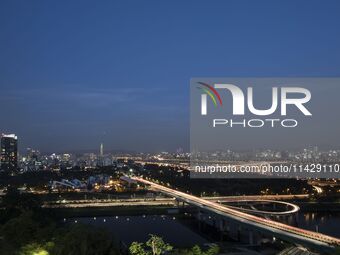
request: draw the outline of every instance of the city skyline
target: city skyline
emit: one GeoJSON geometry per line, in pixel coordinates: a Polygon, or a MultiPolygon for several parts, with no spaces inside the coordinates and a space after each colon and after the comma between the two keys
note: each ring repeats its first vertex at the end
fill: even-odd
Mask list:
{"type": "Polygon", "coordinates": [[[43,151],[69,151],[96,150],[100,141],[104,141],[106,149],[132,151],[173,151],[180,147],[189,150],[189,83],[191,77],[294,77],[298,76],[329,77],[340,76],[340,57],[338,49],[340,38],[337,32],[340,22],[339,14],[340,5],[338,1],[328,1],[325,5],[318,1],[287,1],[280,3],[269,1],[250,1],[245,5],[238,1],[216,1],[212,6],[209,2],[136,3],[132,6],[124,2],[108,2],[94,6],[88,1],[73,1],[63,5],[40,3],[29,3],[25,1],[5,1],[0,4],[1,30],[4,39],[0,48],[0,109],[1,123],[0,132],[17,134],[20,138],[19,146],[39,148],[43,151]]]}
{"type": "MultiPolygon", "coordinates": [[[[29,150],[35,150],[45,155],[56,153],[61,154],[66,153],[79,154],[88,153],[92,153],[100,155],[119,153],[131,153],[135,154],[142,153],[158,153],[162,152],[177,153],[190,153],[190,149],[184,150],[181,146],[173,150],[124,150],[119,148],[115,149],[109,148],[108,150],[105,146],[105,154],[104,151],[104,147],[105,143],[102,141],[98,141],[97,147],[84,149],[77,149],[57,150],[52,148],[51,150],[43,150],[38,147],[28,145],[25,147],[20,144],[20,137],[13,133],[6,133],[0,132],[0,136],[11,137],[15,137],[16,141],[17,141],[18,153],[25,154],[29,150]]],[[[230,146],[226,145],[226,147],[222,149],[210,150],[206,150],[206,152],[223,151],[245,152],[266,151],[266,150],[279,151],[297,152],[309,148],[317,148],[323,151],[335,151],[340,150],[340,146],[329,146],[322,144],[315,144],[311,143],[298,146],[294,146],[282,148],[275,146],[271,147],[260,145],[258,147],[246,148],[238,149],[240,148],[233,148],[230,146]]]]}
{"type": "Polygon", "coordinates": [[[0,254],[16,255],[215,255],[258,254],[331,255],[340,254],[340,99],[340,0],[213,0],[168,0],[100,0],[45,1],[41,0],[2,0],[0,7],[0,254]]]}

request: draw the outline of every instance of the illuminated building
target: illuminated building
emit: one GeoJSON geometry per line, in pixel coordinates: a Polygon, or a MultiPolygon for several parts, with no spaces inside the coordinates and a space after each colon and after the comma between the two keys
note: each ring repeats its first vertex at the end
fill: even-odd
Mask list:
{"type": "Polygon", "coordinates": [[[104,153],[104,146],[102,142],[100,145],[100,156],[103,157],[104,153]]]}
{"type": "Polygon", "coordinates": [[[1,153],[0,158],[1,156],[1,162],[0,166],[1,170],[6,171],[13,171],[17,169],[17,164],[18,166],[17,159],[17,136],[13,134],[7,135],[2,133],[1,138],[1,153]]]}

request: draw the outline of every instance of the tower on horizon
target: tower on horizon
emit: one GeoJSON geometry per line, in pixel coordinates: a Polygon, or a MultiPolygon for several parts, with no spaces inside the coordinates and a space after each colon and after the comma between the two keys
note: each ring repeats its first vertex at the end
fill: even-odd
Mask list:
{"type": "Polygon", "coordinates": [[[5,135],[7,134],[1,134],[1,138],[0,165],[0,169],[7,172],[16,170],[18,165],[17,158],[18,151],[17,144],[17,136],[14,134],[5,135]]]}
{"type": "Polygon", "coordinates": [[[100,145],[100,156],[103,157],[104,153],[104,146],[102,142],[100,145]]]}

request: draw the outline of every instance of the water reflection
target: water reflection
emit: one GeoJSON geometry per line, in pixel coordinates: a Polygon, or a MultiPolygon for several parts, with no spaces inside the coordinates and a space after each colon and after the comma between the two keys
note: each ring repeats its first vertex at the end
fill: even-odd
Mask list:
{"type": "Polygon", "coordinates": [[[284,220],[279,220],[290,225],[298,226],[298,227],[322,233],[336,237],[340,237],[340,213],[316,213],[308,212],[302,213],[302,212],[295,216],[291,216],[284,220]]]}
{"type": "MultiPolygon", "coordinates": [[[[203,244],[209,242],[200,235],[196,233],[180,222],[177,216],[171,215],[143,215],[139,216],[123,216],[101,217],[89,217],[65,219],[67,223],[75,224],[80,223],[93,225],[106,228],[114,235],[116,239],[124,242],[128,244],[134,241],[145,242],[148,238],[150,234],[155,234],[163,237],[168,242],[176,244],[177,246],[188,247],[198,244],[203,244]]],[[[290,216],[286,218],[277,217],[271,218],[274,220],[280,221],[287,224],[337,237],[340,238],[340,213],[304,213],[300,212],[299,214],[290,216]]],[[[214,221],[210,215],[203,215],[205,221],[208,222],[214,221]]]]}
{"type": "Polygon", "coordinates": [[[124,242],[128,244],[134,241],[144,242],[149,238],[148,234],[155,234],[163,237],[168,243],[174,243],[178,246],[183,247],[190,247],[196,244],[203,244],[209,242],[205,239],[178,221],[178,220],[175,216],[159,215],[143,215],[141,216],[129,216],[97,217],[85,217],[68,219],[67,222],[73,224],[80,223],[93,225],[99,227],[103,227],[109,230],[114,235],[116,239],[124,242]]]}

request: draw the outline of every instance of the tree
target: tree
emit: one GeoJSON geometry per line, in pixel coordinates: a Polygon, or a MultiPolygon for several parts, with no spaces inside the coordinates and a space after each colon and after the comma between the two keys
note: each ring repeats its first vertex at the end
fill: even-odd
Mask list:
{"type": "Polygon", "coordinates": [[[8,188],[6,195],[3,198],[2,205],[7,209],[12,208],[16,208],[22,211],[23,212],[29,210],[33,210],[41,208],[42,202],[39,197],[33,194],[24,193],[20,193],[16,188],[8,188]]]}
{"type": "Polygon", "coordinates": [[[21,255],[48,255],[50,254],[48,250],[49,250],[55,245],[51,242],[49,242],[44,245],[41,245],[37,243],[34,243],[23,246],[20,250],[18,254],[21,255]]]}
{"type": "Polygon", "coordinates": [[[41,210],[41,206],[42,204],[40,199],[36,195],[25,193],[20,193],[16,188],[10,187],[9,187],[6,194],[2,199],[1,206],[5,209],[1,211],[0,218],[0,225],[5,223],[14,218],[18,217],[23,213],[27,212],[28,211],[33,211],[37,212],[37,211],[41,210]]]}
{"type": "Polygon", "coordinates": [[[184,250],[180,251],[180,254],[183,255],[214,255],[218,254],[219,250],[219,247],[217,245],[213,244],[208,250],[204,251],[197,245],[193,246],[190,250],[184,250]]]}
{"type": "Polygon", "coordinates": [[[51,253],[57,255],[108,255],[117,254],[113,240],[109,236],[107,232],[101,229],[94,229],[88,226],[82,225],[72,226],[69,231],[62,231],[56,239],[54,248],[51,253]]]}
{"type": "Polygon", "coordinates": [[[19,217],[11,219],[5,224],[4,224],[0,230],[1,235],[3,238],[3,240],[7,245],[15,247],[19,247],[34,241],[37,239],[37,233],[39,229],[39,224],[32,219],[32,212],[28,212],[23,214],[19,217]]]}
{"type": "Polygon", "coordinates": [[[174,248],[169,244],[164,242],[164,241],[161,237],[154,235],[150,235],[149,239],[145,244],[143,243],[134,242],[130,245],[129,250],[130,254],[133,255],[151,255],[149,254],[156,255],[160,255],[164,253],[172,250],[174,248]]]}
{"type": "Polygon", "coordinates": [[[150,247],[153,255],[159,255],[165,252],[170,251],[174,248],[169,244],[164,242],[162,238],[155,235],[150,235],[150,239],[146,242],[146,245],[150,247]]]}
{"type": "Polygon", "coordinates": [[[203,255],[204,254],[201,249],[198,245],[194,245],[196,246],[193,246],[191,250],[193,255],[203,255]]]}
{"type": "Polygon", "coordinates": [[[204,253],[207,255],[214,255],[219,253],[219,249],[220,250],[218,245],[214,244],[204,253]]]}
{"type": "Polygon", "coordinates": [[[133,255],[148,255],[148,252],[146,252],[143,246],[145,245],[143,243],[135,242],[134,242],[130,245],[129,250],[130,254],[133,255]]]}

